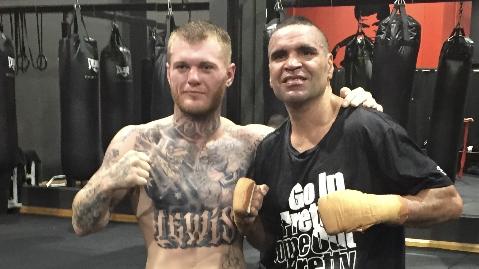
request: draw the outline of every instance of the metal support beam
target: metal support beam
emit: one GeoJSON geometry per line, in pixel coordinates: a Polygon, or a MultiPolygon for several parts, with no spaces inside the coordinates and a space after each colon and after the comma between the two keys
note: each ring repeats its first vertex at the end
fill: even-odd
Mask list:
{"type": "MultiPolygon", "coordinates": [[[[84,12],[107,11],[167,11],[169,6],[165,3],[163,4],[157,3],[125,3],[121,4],[82,4],[80,9],[84,12]]],[[[45,13],[58,13],[67,12],[73,10],[73,5],[37,5],[33,6],[29,5],[30,6],[14,6],[0,7],[0,13],[13,13],[17,12],[28,13],[34,13],[38,12],[45,13]]],[[[190,3],[171,3],[173,11],[182,11],[209,10],[209,2],[192,2],[190,3]]]]}
{"type": "MultiPolygon", "coordinates": [[[[385,0],[282,0],[283,7],[309,7],[332,6],[353,6],[357,4],[378,4],[387,3],[391,4],[394,3],[394,0],[389,0],[391,1],[385,0]]],[[[460,0],[405,0],[406,4],[419,3],[426,3],[447,2],[460,2],[460,0]]],[[[463,0],[466,2],[469,2],[473,0],[463,0]]]]}

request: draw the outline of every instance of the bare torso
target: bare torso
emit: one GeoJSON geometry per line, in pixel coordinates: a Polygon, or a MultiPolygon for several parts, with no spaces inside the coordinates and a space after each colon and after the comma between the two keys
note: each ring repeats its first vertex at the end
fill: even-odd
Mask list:
{"type": "Polygon", "coordinates": [[[139,187],[136,192],[137,201],[136,213],[145,241],[148,254],[147,268],[245,268],[242,247],[243,236],[237,231],[232,218],[232,195],[237,179],[245,175],[257,144],[270,129],[235,125],[228,120],[222,119],[220,135],[203,145],[190,141],[172,125],[170,117],[138,127],[132,134],[135,138],[134,150],[145,152],[150,158],[151,164],[150,178],[146,187],[139,187]]]}

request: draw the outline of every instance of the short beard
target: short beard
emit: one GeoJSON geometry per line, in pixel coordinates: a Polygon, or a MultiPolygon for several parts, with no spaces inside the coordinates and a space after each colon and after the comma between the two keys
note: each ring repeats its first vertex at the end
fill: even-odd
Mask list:
{"type": "Polygon", "coordinates": [[[190,108],[183,106],[180,104],[176,102],[177,104],[178,109],[186,116],[194,120],[196,120],[201,121],[206,120],[217,113],[219,113],[220,107],[221,109],[222,100],[224,95],[220,93],[214,96],[213,97],[209,106],[204,109],[190,108]]]}

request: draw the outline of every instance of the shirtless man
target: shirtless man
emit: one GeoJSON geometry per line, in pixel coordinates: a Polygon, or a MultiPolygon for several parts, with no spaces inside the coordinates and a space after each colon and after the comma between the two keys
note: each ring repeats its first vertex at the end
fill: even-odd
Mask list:
{"type": "MultiPolygon", "coordinates": [[[[168,44],[167,74],[175,106],[174,115],[142,125],[125,127],[112,139],[100,168],[92,177],[84,188],[78,192],[73,203],[73,226],[76,234],[83,235],[97,231],[106,226],[113,206],[130,192],[135,211],[147,248],[146,268],[246,268],[241,245],[244,238],[238,231],[232,219],[232,195],[237,179],[245,175],[257,144],[273,129],[260,125],[239,126],[220,116],[221,101],[227,87],[232,85],[236,66],[231,61],[231,44],[229,35],[223,30],[207,22],[191,22],[179,28],[172,35],[168,44]]],[[[348,94],[352,104],[362,103],[361,97],[348,94]]],[[[365,105],[378,106],[370,98],[365,105]]]]}

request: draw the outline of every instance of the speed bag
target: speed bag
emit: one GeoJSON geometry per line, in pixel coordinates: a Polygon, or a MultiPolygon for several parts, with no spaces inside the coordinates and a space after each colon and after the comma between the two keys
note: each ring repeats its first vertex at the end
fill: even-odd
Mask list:
{"type": "Polygon", "coordinates": [[[427,148],[427,153],[446,173],[451,179],[455,179],[458,150],[461,144],[460,138],[463,127],[465,100],[471,68],[473,51],[473,41],[465,36],[462,28],[455,28],[453,33],[443,45],[440,56],[439,64],[434,97],[433,111],[431,117],[431,126],[427,148]]]}
{"type": "Polygon", "coordinates": [[[99,66],[98,57],[97,42],[89,37],[81,38],[77,32],[74,32],[65,47],[68,51],[60,51],[61,55],[68,54],[64,63],[65,70],[59,73],[66,77],[63,87],[60,92],[61,126],[61,149],[62,165],[63,171],[67,177],[67,185],[74,186],[75,180],[88,180],[98,168],[100,164],[101,157],[100,120],[99,110],[100,101],[98,79],[99,66]]]}
{"type": "Polygon", "coordinates": [[[362,87],[365,89],[371,89],[372,65],[372,58],[373,54],[374,46],[371,39],[364,35],[357,36],[346,45],[345,54],[344,60],[342,65],[345,71],[345,83],[347,87],[352,88],[362,87]]]}
{"type": "Polygon", "coordinates": [[[108,45],[102,50],[100,58],[100,93],[101,123],[102,145],[105,152],[111,140],[114,136],[122,127],[135,123],[134,101],[136,100],[132,77],[132,67],[130,50],[122,45],[118,27],[114,26],[112,30],[110,41],[108,45]]]}
{"type": "Polygon", "coordinates": [[[407,123],[410,97],[420,42],[420,38],[421,26],[415,19],[407,15],[404,5],[395,5],[394,9],[389,17],[380,22],[374,46],[373,72],[372,81],[372,88],[373,95],[376,99],[383,107],[384,111],[404,127],[407,128],[407,123]]]}
{"type": "Polygon", "coordinates": [[[15,56],[14,47],[11,41],[4,33],[0,31],[0,174],[5,175],[0,178],[0,189],[4,189],[8,186],[11,173],[14,166],[15,158],[15,154],[18,142],[17,135],[16,107],[15,94],[15,56]]]}

